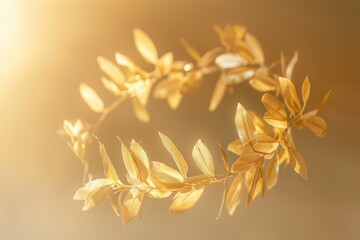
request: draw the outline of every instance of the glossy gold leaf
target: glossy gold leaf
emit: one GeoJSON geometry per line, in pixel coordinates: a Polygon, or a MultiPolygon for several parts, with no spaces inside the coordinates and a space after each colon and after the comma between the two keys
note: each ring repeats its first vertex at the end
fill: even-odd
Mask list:
{"type": "Polygon", "coordinates": [[[139,143],[138,143],[134,140],[132,140],[131,144],[130,149],[132,153],[132,156],[134,160],[135,161],[139,171],[139,178],[141,182],[147,181],[146,180],[148,176],[150,167],[149,165],[149,161],[148,157],[146,153],[139,143]]]}
{"type": "Polygon", "coordinates": [[[264,186],[264,182],[263,177],[262,170],[259,165],[256,169],[252,179],[251,186],[248,194],[247,205],[250,205],[255,199],[259,194],[259,193],[263,191],[264,186]]]}
{"type": "Polygon", "coordinates": [[[222,73],[216,84],[211,100],[209,108],[209,111],[214,111],[218,106],[222,100],[225,94],[227,85],[226,86],[225,79],[225,75],[226,74],[222,73]]]}
{"type": "Polygon", "coordinates": [[[275,97],[267,93],[265,93],[262,97],[262,101],[269,114],[273,117],[281,121],[286,121],[287,119],[287,115],[286,110],[283,104],[275,97]]]}
{"type": "Polygon", "coordinates": [[[285,71],[285,77],[288,79],[292,79],[292,76],[294,68],[298,60],[298,52],[296,51],[291,59],[288,64],[285,71]]]}
{"type": "Polygon", "coordinates": [[[229,215],[233,215],[233,214],[240,203],[244,192],[244,188],[241,175],[237,175],[234,179],[227,193],[226,198],[226,205],[229,215]]]}
{"type": "Polygon", "coordinates": [[[245,42],[247,43],[250,50],[257,63],[262,64],[264,64],[265,60],[264,53],[263,55],[263,51],[259,42],[256,38],[256,37],[249,33],[246,33],[245,36],[245,42]]]}
{"type": "Polygon", "coordinates": [[[218,142],[218,146],[220,150],[221,156],[224,166],[226,172],[229,173],[230,171],[227,160],[227,156],[224,150],[218,142]]]}
{"type": "Polygon", "coordinates": [[[279,155],[275,154],[268,164],[267,168],[266,181],[268,190],[269,189],[273,188],[276,184],[278,179],[279,165],[278,156],[279,155]]]}
{"type": "Polygon", "coordinates": [[[155,86],[154,93],[154,97],[157,98],[162,99],[166,98],[170,95],[178,92],[179,91],[182,84],[182,80],[184,77],[185,76],[181,73],[171,73],[168,78],[160,82],[155,86]]]}
{"type": "Polygon", "coordinates": [[[139,68],[130,58],[120,53],[116,53],[115,56],[116,61],[118,65],[123,66],[129,69],[132,73],[138,72],[139,68]]]}
{"type": "Polygon", "coordinates": [[[153,180],[155,185],[157,185],[160,189],[164,191],[178,189],[184,187],[184,179],[182,175],[179,172],[172,168],[160,162],[159,162],[154,161],[150,162],[150,168],[151,176],[153,180]]]}
{"type": "Polygon", "coordinates": [[[208,148],[203,144],[201,140],[198,140],[196,144],[195,144],[192,152],[192,156],[197,166],[205,175],[212,176],[214,175],[214,165],[213,161],[212,156],[208,148]]]}
{"type": "Polygon", "coordinates": [[[225,53],[218,55],[215,59],[215,63],[220,69],[224,69],[224,70],[228,69],[232,69],[244,66],[248,63],[246,59],[239,55],[234,53],[225,53]]]}
{"type": "Polygon", "coordinates": [[[121,93],[120,89],[119,88],[116,84],[116,83],[110,80],[105,77],[103,77],[102,76],[101,81],[103,85],[109,92],[115,96],[119,96],[121,93]]]}
{"type": "Polygon", "coordinates": [[[200,53],[191,46],[185,39],[181,38],[180,40],[182,44],[185,48],[187,52],[194,60],[198,61],[201,57],[200,53]]]}
{"type": "Polygon", "coordinates": [[[272,130],[271,130],[269,125],[255,112],[253,111],[247,111],[248,115],[255,126],[256,130],[259,134],[263,134],[270,135],[272,134],[272,130]]]}
{"type": "Polygon", "coordinates": [[[326,123],[321,117],[317,116],[312,116],[304,120],[304,126],[310,129],[315,135],[319,137],[323,137],[326,135],[327,129],[327,125],[326,123]]]}
{"type": "Polygon", "coordinates": [[[326,94],[322,100],[322,101],[319,106],[318,109],[319,110],[320,110],[327,104],[328,100],[330,97],[332,91],[330,89],[326,94]]]}
{"type": "Polygon", "coordinates": [[[111,61],[103,57],[99,56],[97,59],[99,65],[101,70],[110,77],[110,79],[120,86],[124,84],[125,80],[125,77],[123,73],[118,66],[111,61]]]}
{"type": "Polygon", "coordinates": [[[138,28],[134,30],[134,37],[135,45],[138,51],[142,56],[142,57],[150,63],[155,64],[157,64],[156,63],[158,59],[158,55],[157,50],[153,42],[146,33],[142,31],[142,30],[138,28]]]}
{"type": "Polygon", "coordinates": [[[285,102],[288,108],[293,114],[296,112],[301,112],[301,106],[300,101],[297,94],[295,87],[292,82],[288,79],[280,77],[279,79],[282,93],[283,97],[284,95],[285,102]]]}
{"type": "Polygon", "coordinates": [[[310,82],[308,78],[309,77],[306,77],[303,83],[302,88],[302,97],[304,105],[306,104],[309,98],[310,94],[310,89],[311,87],[310,82]]]}
{"type": "Polygon", "coordinates": [[[276,128],[285,129],[288,127],[288,123],[287,120],[279,120],[278,118],[274,117],[267,112],[264,114],[264,118],[263,118],[266,123],[276,128]]]}
{"type": "Polygon", "coordinates": [[[237,110],[235,118],[235,122],[238,134],[240,139],[243,144],[245,144],[256,138],[257,134],[256,129],[252,121],[248,115],[247,112],[243,106],[239,103],[238,102],[237,110]]]}
{"type": "Polygon", "coordinates": [[[175,162],[180,172],[183,176],[185,178],[187,177],[188,167],[186,162],[180,152],[170,138],[159,132],[160,137],[163,144],[167,151],[168,151],[175,162]]]}
{"type": "Polygon", "coordinates": [[[117,182],[121,183],[114,167],[108,155],[104,145],[100,143],[100,151],[103,163],[104,170],[105,172],[105,176],[110,179],[114,181],[119,181],[117,182]]]}
{"type": "Polygon", "coordinates": [[[259,134],[257,140],[253,145],[253,147],[255,151],[265,154],[269,154],[275,151],[279,145],[279,141],[270,136],[262,134],[259,134]]]}
{"type": "Polygon", "coordinates": [[[206,187],[211,184],[213,178],[207,175],[195,175],[197,176],[189,177],[186,179],[186,183],[188,183],[192,185],[192,189],[198,189],[206,187]]]}
{"type": "Polygon", "coordinates": [[[170,52],[168,52],[161,57],[157,63],[157,67],[162,77],[168,74],[171,70],[173,63],[173,54],[170,52]]]}
{"type": "Polygon", "coordinates": [[[139,179],[139,169],[133,156],[131,152],[123,142],[119,139],[119,140],[121,143],[122,155],[125,167],[126,167],[128,174],[131,180],[133,181],[137,179],[139,179]]]}
{"type": "Polygon", "coordinates": [[[175,196],[169,210],[170,210],[171,213],[176,214],[184,212],[188,210],[193,207],[200,198],[203,193],[204,189],[203,188],[185,193],[178,192],[175,196]]]}
{"type": "Polygon", "coordinates": [[[121,207],[121,214],[122,220],[124,225],[128,223],[135,218],[138,214],[141,208],[142,200],[142,196],[140,195],[138,190],[134,188],[129,191],[125,198],[123,203],[121,207]]]}
{"type": "Polygon", "coordinates": [[[150,121],[150,117],[148,112],[145,106],[141,104],[139,98],[135,97],[133,97],[133,108],[136,116],[140,121],[144,122],[148,122],[150,121]]]}
{"type": "Polygon", "coordinates": [[[113,194],[111,197],[111,204],[113,209],[115,213],[119,216],[121,215],[121,208],[122,202],[121,204],[121,199],[123,192],[119,192],[121,193],[113,194]]]}
{"type": "Polygon", "coordinates": [[[278,84],[275,80],[266,75],[262,75],[258,74],[255,73],[255,76],[249,80],[249,84],[256,90],[260,92],[266,92],[273,91],[277,90],[278,84]]]}
{"type": "Polygon", "coordinates": [[[242,155],[233,163],[232,168],[232,172],[234,172],[239,173],[248,171],[248,170],[256,164],[263,159],[263,156],[260,154],[253,152],[249,152],[242,155]]]}
{"type": "Polygon", "coordinates": [[[97,94],[92,88],[85,84],[81,84],[80,87],[80,93],[83,99],[91,109],[95,112],[102,112],[104,109],[104,104],[100,97],[97,94]]]}
{"type": "Polygon", "coordinates": [[[209,65],[214,61],[217,56],[223,52],[223,49],[221,48],[214,48],[205,53],[199,60],[197,64],[199,68],[203,68],[208,66],[209,65]]]}
{"type": "Polygon", "coordinates": [[[179,106],[181,102],[183,96],[180,92],[176,92],[174,93],[169,95],[167,99],[167,101],[171,109],[177,109],[179,106]]]}
{"type": "Polygon", "coordinates": [[[305,179],[307,179],[307,168],[306,164],[303,159],[303,158],[299,152],[295,149],[290,147],[288,148],[289,160],[290,164],[297,173],[305,179]]]}
{"type": "Polygon", "coordinates": [[[232,152],[237,155],[241,155],[245,153],[246,152],[250,151],[250,147],[249,146],[245,146],[240,140],[241,139],[237,139],[233,141],[228,145],[228,150],[232,152]]]}
{"type": "Polygon", "coordinates": [[[95,191],[100,188],[107,186],[109,186],[113,184],[113,180],[109,179],[105,178],[107,179],[97,179],[89,182],[82,188],[78,189],[74,196],[74,200],[86,200],[88,196],[90,193],[95,191]]]}

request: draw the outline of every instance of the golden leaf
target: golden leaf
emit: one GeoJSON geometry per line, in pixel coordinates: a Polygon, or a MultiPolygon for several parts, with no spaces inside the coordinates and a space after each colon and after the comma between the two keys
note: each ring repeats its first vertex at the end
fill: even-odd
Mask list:
{"type": "Polygon", "coordinates": [[[133,104],[133,108],[136,116],[140,121],[144,122],[148,122],[150,121],[150,117],[148,112],[145,106],[142,105],[139,99],[140,98],[134,97],[132,99],[133,104]]]}
{"type": "Polygon", "coordinates": [[[291,111],[294,115],[294,112],[300,112],[301,110],[301,106],[300,101],[297,94],[295,87],[292,82],[288,79],[280,77],[279,78],[281,89],[282,95],[284,96],[285,102],[290,112],[291,111]]]}
{"type": "Polygon", "coordinates": [[[306,105],[307,102],[309,98],[311,85],[310,86],[310,82],[308,78],[309,77],[306,77],[303,83],[302,88],[302,97],[304,105],[306,105]]]}
{"type": "Polygon", "coordinates": [[[244,145],[249,142],[256,138],[257,134],[256,129],[253,123],[247,113],[247,112],[243,106],[239,103],[238,104],[235,118],[235,122],[238,134],[241,141],[244,145]]]}
{"type": "Polygon", "coordinates": [[[279,166],[279,160],[278,153],[277,155],[276,153],[270,161],[267,167],[267,172],[266,176],[267,188],[270,189],[274,187],[277,182],[278,178],[279,166]]]}
{"type": "Polygon", "coordinates": [[[250,205],[259,194],[259,193],[263,191],[264,187],[264,183],[262,170],[260,165],[258,165],[253,176],[250,189],[249,192],[247,201],[247,205],[250,205]]]}
{"type": "Polygon", "coordinates": [[[120,143],[121,143],[122,155],[125,167],[126,167],[130,180],[133,181],[137,179],[139,179],[139,169],[133,156],[131,152],[123,142],[119,139],[120,143]]]}
{"type": "Polygon", "coordinates": [[[265,93],[262,97],[262,101],[269,114],[273,117],[281,121],[286,121],[287,119],[287,115],[286,110],[283,104],[275,97],[267,93],[265,93]]]}
{"type": "Polygon", "coordinates": [[[128,57],[120,53],[116,53],[115,56],[116,61],[118,65],[123,66],[127,68],[132,72],[134,73],[139,71],[139,67],[128,57]]]}
{"type": "Polygon", "coordinates": [[[243,39],[246,32],[246,28],[243,26],[238,25],[234,24],[227,24],[223,30],[220,26],[216,25],[214,26],[215,30],[218,34],[221,42],[226,48],[233,49],[237,48],[237,46],[243,39]]]}
{"type": "Polygon", "coordinates": [[[109,186],[113,184],[113,180],[109,179],[97,179],[86,183],[86,185],[82,188],[78,189],[74,196],[74,200],[86,200],[89,194],[90,193],[96,191],[96,190],[105,186],[109,186]]]}
{"type": "Polygon", "coordinates": [[[225,81],[228,84],[232,84],[232,85],[241,83],[245,81],[247,81],[255,76],[255,72],[253,68],[251,67],[240,67],[242,68],[237,68],[228,70],[228,72],[226,76],[225,81]]]}
{"type": "Polygon", "coordinates": [[[63,128],[66,134],[71,138],[76,138],[78,137],[80,132],[83,130],[84,126],[81,120],[79,119],[73,124],[65,119],[63,123],[63,128]]]}
{"type": "Polygon", "coordinates": [[[186,179],[186,183],[188,183],[192,185],[192,189],[198,189],[206,187],[211,184],[212,180],[208,175],[199,175],[191,177],[190,177],[186,179]]]}
{"type": "Polygon", "coordinates": [[[142,196],[136,188],[132,188],[127,194],[121,207],[121,215],[124,226],[125,225],[136,217],[140,210],[142,202],[142,196]]]}
{"type": "Polygon", "coordinates": [[[158,54],[156,48],[154,44],[147,34],[140,29],[135,29],[134,32],[134,37],[135,45],[138,51],[142,56],[142,57],[150,63],[155,64],[157,64],[156,63],[158,59],[158,54]]]}
{"type": "Polygon", "coordinates": [[[261,134],[265,134],[270,135],[272,134],[272,132],[268,125],[266,123],[256,112],[252,111],[247,111],[248,115],[255,126],[257,132],[261,134]]]}
{"type": "Polygon", "coordinates": [[[182,44],[185,48],[187,52],[193,59],[197,61],[200,60],[201,56],[198,51],[193,48],[185,39],[181,38],[180,40],[182,44]]]}
{"type": "Polygon", "coordinates": [[[278,84],[275,80],[266,75],[261,75],[256,72],[254,77],[249,80],[249,84],[256,90],[260,92],[264,92],[273,91],[277,90],[278,84]]]}
{"type": "Polygon", "coordinates": [[[119,96],[121,93],[121,92],[118,86],[114,82],[110,80],[105,77],[103,77],[102,76],[101,81],[103,85],[109,92],[115,96],[119,96]]]}
{"type": "Polygon", "coordinates": [[[157,63],[157,67],[162,77],[168,74],[171,70],[173,63],[173,54],[170,52],[168,52],[161,57],[157,63]]]}
{"type": "Polygon", "coordinates": [[[167,101],[171,109],[177,109],[179,106],[181,102],[183,96],[180,92],[176,92],[174,93],[169,95],[167,99],[167,101]]]}
{"type": "Polygon", "coordinates": [[[151,198],[159,199],[160,198],[165,198],[169,197],[172,193],[171,191],[161,191],[155,188],[156,189],[151,189],[148,193],[147,191],[147,195],[151,198]]]}
{"type": "Polygon", "coordinates": [[[139,143],[138,143],[134,140],[132,140],[131,144],[130,149],[133,154],[132,153],[133,158],[135,161],[139,171],[139,178],[141,182],[142,182],[146,181],[147,177],[148,177],[150,165],[149,167],[149,161],[148,157],[146,153],[139,143]]]}
{"type": "Polygon", "coordinates": [[[183,176],[177,171],[174,169],[160,162],[159,162],[154,161],[150,162],[150,173],[153,181],[156,186],[162,191],[181,189],[185,185],[183,176]]]}
{"type": "Polygon", "coordinates": [[[199,68],[204,68],[211,64],[215,59],[217,56],[223,52],[223,49],[219,47],[217,48],[212,49],[207,52],[199,59],[197,64],[199,68]]]}
{"type": "Polygon", "coordinates": [[[242,142],[241,143],[240,139],[237,139],[233,141],[228,145],[228,150],[234,153],[234,154],[241,155],[245,153],[246,152],[251,151],[250,147],[248,146],[244,146],[242,142]]]}
{"type": "Polygon", "coordinates": [[[229,173],[230,171],[227,161],[227,156],[225,152],[219,143],[218,142],[219,151],[220,149],[221,156],[224,166],[226,172],[229,173]]]}
{"type": "Polygon", "coordinates": [[[298,60],[298,52],[296,51],[291,59],[288,64],[285,71],[285,77],[288,79],[292,79],[293,70],[298,60]]]}
{"type": "Polygon", "coordinates": [[[227,193],[226,198],[226,205],[229,215],[233,215],[238,205],[240,204],[242,196],[243,196],[244,189],[241,175],[239,175],[235,177],[227,193]]]}
{"type": "Polygon", "coordinates": [[[322,101],[319,106],[318,109],[319,110],[321,110],[327,103],[332,91],[330,89],[326,94],[322,100],[322,101]]]}
{"type": "Polygon", "coordinates": [[[171,213],[176,214],[184,212],[188,210],[193,207],[200,198],[203,193],[204,189],[203,188],[185,193],[178,192],[175,196],[169,210],[170,210],[171,213]]]}
{"type": "Polygon", "coordinates": [[[137,86],[139,86],[137,91],[135,91],[136,96],[134,97],[138,98],[139,101],[141,105],[146,106],[151,92],[152,85],[149,80],[145,80],[147,81],[139,81],[140,84],[137,86]]]}
{"type": "Polygon", "coordinates": [[[294,169],[297,173],[305,179],[307,179],[307,168],[302,156],[301,155],[296,149],[289,147],[288,150],[289,156],[289,160],[290,164],[294,169]]]}
{"type": "Polygon", "coordinates": [[[253,146],[254,150],[261,153],[268,154],[269,154],[275,151],[277,148],[279,144],[279,141],[270,136],[262,134],[259,134],[257,140],[253,146]]]}
{"type": "Polygon", "coordinates": [[[195,144],[192,152],[192,156],[197,166],[205,175],[212,176],[214,175],[214,165],[213,161],[212,156],[208,148],[203,144],[201,140],[198,140],[196,144],[195,144]]]}
{"type": "Polygon", "coordinates": [[[180,152],[170,138],[159,132],[160,137],[163,144],[167,151],[168,151],[175,162],[180,172],[185,179],[187,177],[188,167],[186,162],[180,152]]]}
{"type": "Polygon", "coordinates": [[[91,109],[95,112],[102,112],[104,109],[104,103],[94,90],[87,85],[85,84],[81,84],[80,87],[80,93],[83,99],[91,109]]]}
{"type": "Polygon", "coordinates": [[[262,64],[260,65],[264,64],[265,60],[264,56],[263,51],[260,44],[253,34],[247,33],[245,35],[245,42],[247,43],[250,50],[257,63],[262,64]]]}
{"type": "Polygon", "coordinates": [[[92,207],[100,203],[108,198],[112,189],[111,186],[107,185],[105,185],[89,193],[89,194],[86,200],[85,201],[83,208],[83,211],[87,211],[88,210],[92,207]]]}
{"type": "Polygon", "coordinates": [[[218,106],[222,100],[226,91],[226,88],[227,86],[225,82],[225,73],[222,73],[216,84],[211,100],[209,108],[209,111],[214,111],[218,106]]]}
{"type": "Polygon", "coordinates": [[[121,212],[121,208],[122,202],[121,204],[121,199],[123,192],[121,192],[111,195],[110,200],[111,200],[111,204],[114,211],[117,215],[118,216],[120,216],[121,212]]]}
{"type": "Polygon", "coordinates": [[[321,117],[317,116],[312,116],[304,120],[304,126],[310,129],[315,135],[319,137],[323,137],[326,135],[327,129],[327,125],[326,123],[321,117]]]}
{"type": "Polygon", "coordinates": [[[118,66],[109,60],[103,57],[99,56],[97,59],[97,61],[99,65],[101,70],[111,78],[114,82],[120,86],[124,84],[125,80],[125,77],[123,73],[118,66]]]}
{"type": "Polygon", "coordinates": [[[233,53],[225,53],[218,55],[215,59],[215,64],[221,69],[230,69],[237,68],[243,66],[244,66],[248,63],[246,59],[237,54],[233,53]]]}
{"type": "Polygon", "coordinates": [[[155,86],[154,95],[155,98],[163,99],[168,97],[170,95],[178,92],[179,91],[182,84],[182,79],[184,78],[184,74],[182,73],[171,73],[168,78],[160,82],[155,86]]]}
{"type": "Polygon", "coordinates": [[[285,129],[289,126],[288,125],[287,120],[280,120],[276,118],[269,114],[269,112],[267,112],[265,113],[263,118],[265,122],[272,126],[276,128],[285,129]]]}
{"type": "Polygon", "coordinates": [[[110,179],[114,181],[119,181],[117,182],[121,183],[114,167],[107,153],[104,145],[99,142],[100,146],[100,151],[103,163],[104,170],[105,172],[105,176],[110,179]]]}
{"type": "Polygon", "coordinates": [[[245,172],[247,171],[257,163],[263,159],[263,156],[257,153],[253,152],[249,152],[242,155],[233,163],[232,168],[232,172],[241,173],[241,172],[245,172]]]}

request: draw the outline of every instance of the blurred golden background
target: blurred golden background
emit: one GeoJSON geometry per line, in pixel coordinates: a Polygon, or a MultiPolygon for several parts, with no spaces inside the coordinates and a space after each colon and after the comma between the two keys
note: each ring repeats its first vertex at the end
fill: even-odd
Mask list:
{"type": "MultiPolygon", "coordinates": [[[[170,1],[162,0],[63,1],[47,0],[0,0],[0,214],[0,239],[234,239],[360,239],[359,147],[360,99],[359,59],[360,53],[360,2],[355,0],[335,1],[307,1],[193,0],[170,1]],[[266,194],[264,201],[257,200],[251,207],[240,206],[232,218],[225,213],[220,220],[215,220],[221,198],[221,187],[210,187],[192,211],[174,217],[168,213],[170,199],[145,201],[142,220],[138,219],[123,227],[120,219],[116,216],[107,202],[86,212],[81,211],[83,203],[72,200],[75,190],[82,186],[82,166],[67,146],[56,133],[64,119],[80,117],[94,121],[96,117],[81,99],[78,88],[82,81],[101,90],[101,74],[95,58],[100,55],[113,59],[116,51],[132,56],[137,62],[141,60],[133,45],[132,30],[136,27],[143,29],[155,42],[161,54],[173,50],[177,59],[189,59],[178,40],[182,36],[203,52],[220,44],[213,30],[213,23],[223,25],[228,22],[243,24],[260,40],[268,63],[278,60],[281,49],[289,57],[297,49],[301,55],[295,73],[295,83],[298,87],[307,74],[312,82],[312,105],[316,106],[328,89],[333,89],[333,94],[322,115],[328,122],[329,131],[326,138],[318,139],[307,130],[296,133],[299,148],[309,167],[309,180],[305,181],[290,169],[282,169],[278,185],[266,194]]],[[[140,123],[134,115],[129,102],[123,104],[106,121],[99,131],[99,138],[108,146],[110,156],[122,167],[116,135],[129,142],[132,137],[141,142],[152,158],[171,164],[171,159],[162,147],[156,131],[161,131],[171,137],[186,157],[190,156],[193,143],[201,137],[214,153],[217,139],[223,145],[236,137],[234,118],[236,105],[239,100],[246,108],[261,111],[260,94],[251,89],[246,83],[238,86],[234,94],[226,97],[219,110],[210,114],[207,109],[216,77],[207,78],[207,84],[199,90],[186,96],[178,111],[171,111],[164,101],[150,100],[149,109],[152,119],[148,124],[140,123]]],[[[96,177],[103,176],[96,146],[90,164],[96,177]]],[[[107,96],[104,89],[99,95],[107,96]]]]}

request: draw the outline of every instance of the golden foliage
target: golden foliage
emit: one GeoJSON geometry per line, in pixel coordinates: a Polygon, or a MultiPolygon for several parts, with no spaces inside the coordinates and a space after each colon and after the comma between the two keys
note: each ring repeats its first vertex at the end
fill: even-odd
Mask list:
{"type": "Polygon", "coordinates": [[[108,155],[104,145],[100,143],[100,153],[104,168],[105,178],[88,180],[76,193],[73,199],[85,201],[83,211],[87,210],[108,198],[116,214],[120,216],[124,224],[128,223],[140,213],[144,197],[155,198],[165,198],[175,193],[172,203],[169,209],[171,213],[181,213],[190,209],[199,201],[206,187],[218,183],[225,184],[220,212],[225,204],[229,215],[233,215],[247,190],[247,205],[251,204],[259,195],[264,196],[266,188],[271,189],[277,184],[280,166],[289,164],[297,174],[307,179],[308,173],[306,163],[296,146],[292,133],[294,127],[299,129],[308,128],[318,137],[325,136],[327,129],[326,121],[317,114],[328,101],[331,91],[327,93],[317,109],[305,112],[311,89],[310,80],[306,77],[301,88],[301,100],[292,81],[294,68],[298,60],[297,51],[287,64],[282,53],[280,61],[281,73],[273,73],[274,64],[267,67],[261,46],[256,38],[248,32],[245,27],[234,24],[227,24],[224,28],[214,26],[222,45],[202,54],[182,38],[181,42],[194,62],[175,60],[171,51],[160,56],[154,43],[146,33],[139,29],[134,29],[134,39],[136,48],[145,61],[153,66],[153,71],[147,72],[128,57],[120,53],[116,53],[114,62],[103,57],[97,59],[100,69],[106,74],[101,78],[102,86],[116,98],[113,102],[106,106],[95,90],[84,84],[80,84],[80,93],[86,104],[95,112],[100,114],[98,120],[93,124],[88,124],[81,120],[71,121],[64,121],[62,134],[67,137],[69,145],[84,165],[86,176],[88,164],[85,157],[98,128],[109,114],[124,100],[131,99],[135,114],[140,121],[146,122],[150,120],[147,103],[151,93],[156,98],[166,100],[172,109],[177,108],[186,93],[199,87],[206,75],[216,73],[220,74],[209,105],[209,111],[214,111],[219,106],[227,91],[232,89],[234,85],[247,81],[256,91],[263,92],[262,102],[266,110],[262,118],[256,112],[247,111],[239,102],[235,116],[235,122],[238,138],[229,143],[227,149],[238,157],[230,164],[226,152],[219,146],[221,156],[224,166],[225,173],[220,174],[215,171],[213,154],[200,139],[195,143],[192,152],[192,158],[201,174],[189,177],[187,161],[171,139],[163,134],[159,133],[163,145],[175,162],[177,170],[161,162],[151,161],[143,147],[133,139],[129,147],[119,139],[126,173],[126,183],[121,181],[113,164],[108,155]]]}

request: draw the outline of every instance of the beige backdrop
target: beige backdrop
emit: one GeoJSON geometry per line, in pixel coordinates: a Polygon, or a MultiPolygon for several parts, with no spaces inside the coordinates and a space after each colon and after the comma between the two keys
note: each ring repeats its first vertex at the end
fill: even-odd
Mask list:
{"type": "MultiPolygon", "coordinates": [[[[238,239],[335,239],[360,239],[359,147],[360,97],[359,61],[360,47],[360,5],[358,0],[330,1],[315,1],[185,0],[174,1],[166,0],[69,1],[31,0],[26,1],[0,0],[0,7],[0,239],[238,239]],[[294,75],[298,86],[307,74],[312,82],[313,106],[317,104],[329,88],[333,89],[333,95],[322,115],[328,121],[329,133],[325,139],[318,139],[307,131],[297,132],[299,147],[309,167],[309,181],[304,181],[290,169],[282,169],[278,185],[266,194],[264,201],[257,200],[251,207],[240,206],[233,218],[224,214],[220,220],[215,220],[220,202],[221,188],[215,186],[208,189],[204,196],[191,211],[177,216],[170,215],[167,209],[171,200],[146,200],[142,220],[138,219],[123,227],[120,218],[116,217],[108,203],[82,213],[82,202],[72,201],[73,194],[81,184],[82,167],[69,149],[56,134],[64,118],[81,117],[94,120],[95,116],[83,103],[78,92],[79,82],[85,82],[99,89],[101,74],[96,62],[98,54],[112,59],[118,50],[140,61],[132,41],[132,28],[141,27],[153,38],[162,54],[172,49],[178,59],[189,59],[177,39],[184,37],[202,52],[219,44],[212,26],[217,23],[222,25],[230,21],[245,25],[262,43],[268,63],[277,60],[282,49],[288,56],[298,49],[301,57],[294,75]]],[[[163,131],[176,142],[185,156],[189,157],[193,143],[201,137],[214,152],[217,139],[224,145],[236,136],[233,120],[237,100],[250,109],[264,110],[260,104],[260,96],[246,84],[239,86],[234,95],[227,96],[220,109],[213,113],[206,111],[216,77],[209,77],[204,88],[186,96],[178,111],[171,111],[164,102],[152,100],[149,105],[152,121],[148,124],[138,123],[128,102],[107,119],[98,136],[108,147],[112,158],[120,161],[119,150],[115,136],[119,135],[128,142],[132,137],[142,141],[151,158],[171,164],[171,160],[161,146],[157,131],[163,131]]],[[[102,173],[96,149],[93,149],[92,165],[95,176],[100,177],[102,173]]]]}

